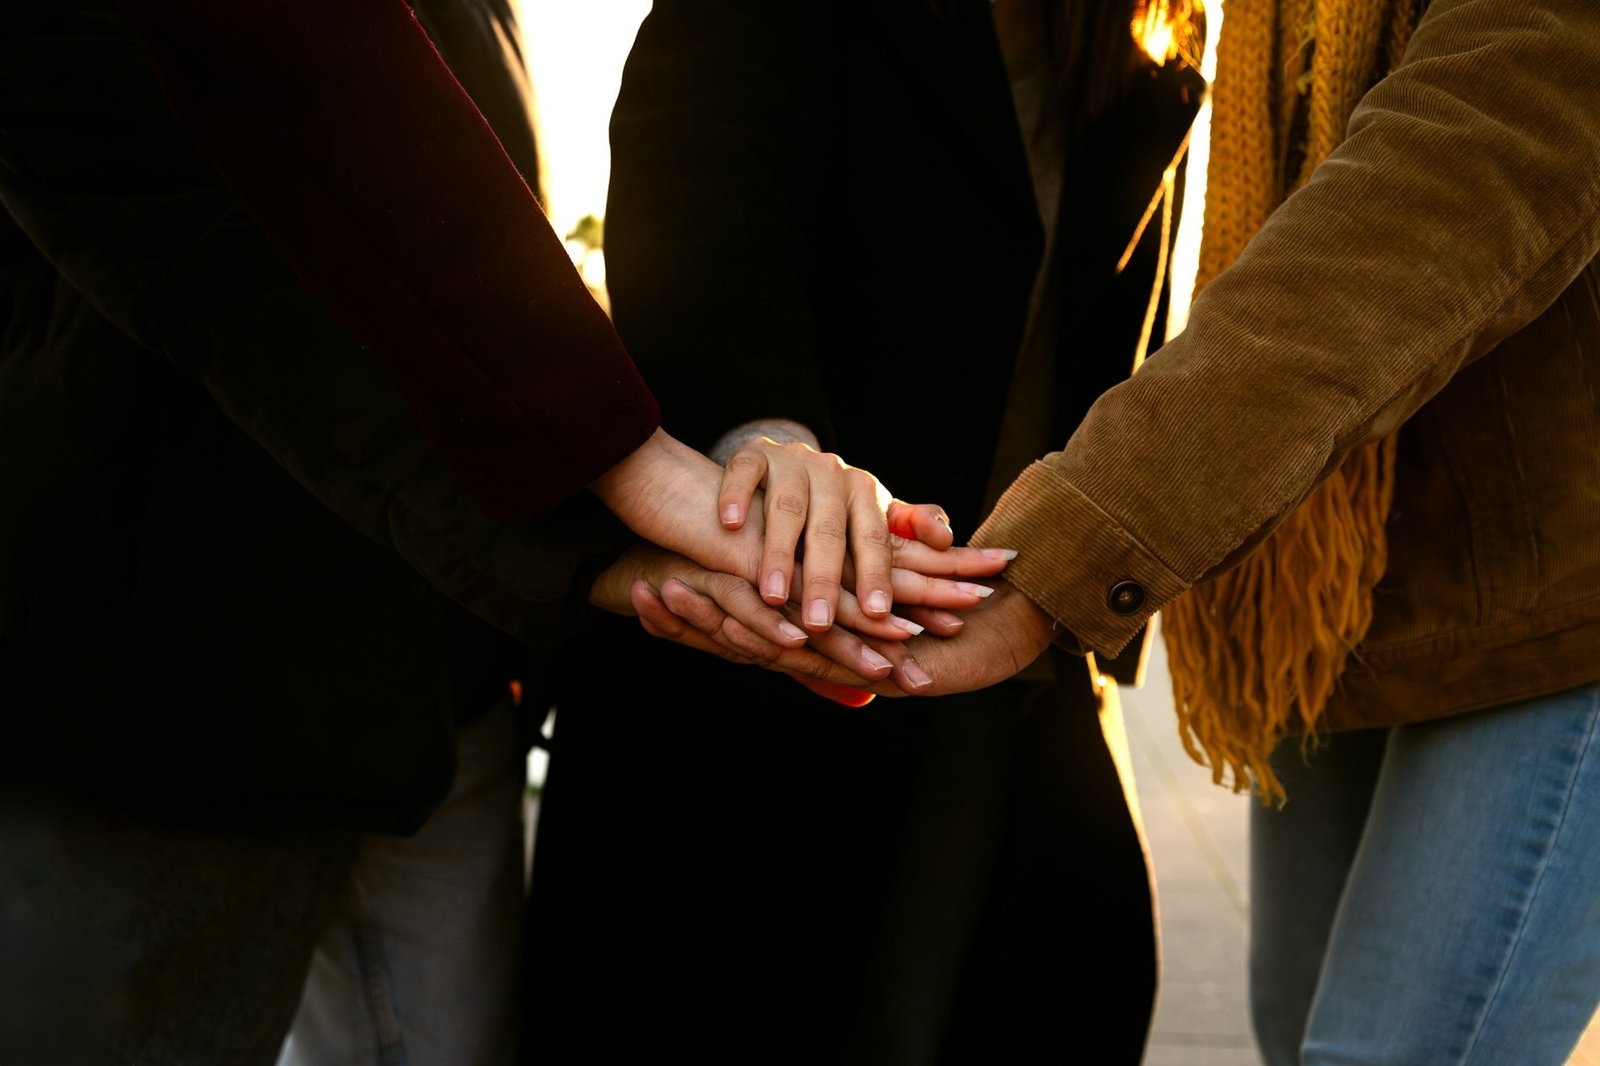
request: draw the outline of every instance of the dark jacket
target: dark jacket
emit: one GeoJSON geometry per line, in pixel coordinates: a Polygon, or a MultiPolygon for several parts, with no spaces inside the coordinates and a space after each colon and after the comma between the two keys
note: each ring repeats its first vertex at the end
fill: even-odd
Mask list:
{"type": "MultiPolygon", "coordinates": [[[[261,43],[255,70],[238,55],[203,100],[221,123],[241,86],[275,86],[297,139],[282,143],[241,108],[238,126],[203,142],[236,171],[226,147],[258,142],[302,181],[239,186],[267,223],[305,205],[302,188],[366,189],[367,201],[323,204],[320,245],[274,230],[275,248],[174,115],[155,74],[197,87],[184,37],[147,36],[148,50],[103,3],[8,4],[0,79],[0,297],[5,331],[0,366],[0,753],[7,785],[104,792],[125,802],[166,801],[194,815],[299,817],[401,831],[416,824],[450,783],[456,711],[500,694],[513,670],[537,688],[526,653],[509,654],[508,632],[537,654],[571,621],[570,580],[618,529],[583,499],[566,513],[529,521],[593,475],[563,458],[590,448],[604,468],[653,427],[653,404],[641,388],[645,412],[541,448],[535,435],[464,425],[464,443],[426,402],[444,396],[458,416],[497,402],[531,422],[573,376],[544,321],[617,345],[576,279],[526,316],[528,278],[511,271],[524,244],[554,277],[566,259],[553,235],[480,247],[482,224],[451,229],[448,209],[406,257],[418,220],[394,208],[411,188],[360,141],[326,137],[360,116],[334,106],[306,116],[304,94],[280,92],[299,65],[284,50],[357,44],[344,74],[367,84],[378,74],[426,99],[449,74],[401,6],[397,33],[359,35],[368,2],[303,18],[297,33],[261,43]],[[407,375],[408,350],[378,330],[361,343],[350,332],[392,316],[415,322],[418,297],[435,311],[427,336],[459,335],[456,324],[486,315],[509,328],[493,352],[522,351],[521,378],[485,387],[453,350],[407,375]],[[528,477],[526,498],[492,523],[472,500],[469,461],[496,445],[530,468],[569,471],[544,481],[528,477]],[[390,284],[418,273],[473,278],[466,295],[390,284]],[[316,275],[315,266],[378,259],[389,275],[316,275]],[[308,275],[337,316],[311,296],[308,275]]],[[[464,183],[534,201],[475,109],[457,105],[410,117],[417,135],[387,149],[422,156],[442,128],[488,154],[453,153],[464,183]]],[[[472,4],[422,5],[469,88],[504,101],[511,58],[497,51],[494,8],[472,4]]],[[[528,131],[509,130],[506,142],[532,168],[528,131]]],[[[510,485],[509,460],[479,481],[510,485]]],[[[475,220],[494,214],[494,196],[472,205],[475,220]]],[[[341,100],[335,77],[321,99],[341,100]]],[[[433,190],[447,209],[456,192],[433,190]]],[[[624,387],[602,372],[600,389],[624,387]]]]}
{"type": "MultiPolygon", "coordinates": [[[[1060,656],[1055,683],[1019,682],[972,695],[838,708],[777,675],[730,666],[618,627],[586,645],[561,699],[532,887],[530,1036],[543,1063],[624,1061],[675,1047],[704,1062],[1021,1062],[1068,1060],[1090,1028],[1102,1063],[1137,1063],[1142,1055],[1156,979],[1148,872],[1082,659],[1060,656]],[[1096,958],[1096,987],[1076,990],[1064,958],[1096,958]]],[[[1028,165],[987,5],[884,1],[862,4],[658,0],[636,38],[612,121],[612,182],[606,221],[607,274],[616,324],[677,432],[702,448],[744,420],[783,416],[815,427],[825,446],[878,475],[900,497],[945,505],[960,537],[980,519],[1044,240],[1028,165]]],[[[1067,183],[1073,192],[1095,191],[1097,211],[1066,214],[1060,278],[1068,317],[1053,366],[1061,394],[1045,408],[1067,420],[1129,371],[1155,283],[1159,228],[1150,232],[1138,264],[1119,276],[1115,265],[1179,146],[1181,128],[1146,160],[1136,137],[1114,149],[1100,127],[1077,131],[1067,183]]],[[[1121,96],[1132,129],[1150,129],[1137,101],[1121,96]]]]}

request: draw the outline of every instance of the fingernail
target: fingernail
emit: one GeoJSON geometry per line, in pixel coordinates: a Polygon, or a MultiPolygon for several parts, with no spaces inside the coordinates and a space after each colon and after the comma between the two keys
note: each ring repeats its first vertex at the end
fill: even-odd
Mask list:
{"type": "Polygon", "coordinates": [[[807,620],[810,625],[821,627],[827,627],[831,621],[829,605],[825,600],[818,599],[813,601],[808,611],[807,620]]]}
{"type": "Polygon", "coordinates": [[[984,557],[991,558],[998,558],[1008,560],[1014,560],[1018,555],[1018,551],[1011,549],[1004,549],[989,548],[985,549],[981,549],[981,553],[984,557]]]}
{"type": "Polygon", "coordinates": [[[991,587],[969,582],[957,582],[957,588],[966,593],[979,596],[981,598],[985,598],[992,594],[993,590],[991,587]]]}
{"type": "Polygon", "coordinates": [[[914,635],[921,635],[924,631],[924,627],[908,619],[891,615],[889,621],[897,627],[914,635]]]}
{"type": "Polygon", "coordinates": [[[722,512],[722,520],[725,525],[734,525],[739,521],[740,515],[740,508],[736,505],[729,504],[722,512]]]}
{"type": "Polygon", "coordinates": [[[890,604],[887,594],[881,590],[875,590],[868,594],[868,609],[879,614],[888,612],[890,604]]]}
{"type": "Polygon", "coordinates": [[[786,621],[779,621],[778,628],[781,634],[792,641],[803,641],[807,639],[807,634],[796,626],[786,621]]]}
{"type": "Polygon", "coordinates": [[[881,655],[869,647],[862,645],[862,658],[872,668],[880,671],[892,669],[892,663],[881,655]]]}
{"type": "Polygon", "coordinates": [[[958,629],[964,625],[964,619],[958,615],[948,612],[941,611],[937,613],[939,621],[947,628],[954,628],[958,629]]]}
{"type": "Polygon", "coordinates": [[[918,688],[926,687],[931,684],[931,677],[913,660],[908,659],[903,665],[902,670],[907,680],[914,686],[918,688]]]}
{"type": "Polygon", "coordinates": [[[775,601],[782,601],[786,599],[785,579],[781,572],[775,571],[768,576],[764,585],[763,597],[775,601]]]}

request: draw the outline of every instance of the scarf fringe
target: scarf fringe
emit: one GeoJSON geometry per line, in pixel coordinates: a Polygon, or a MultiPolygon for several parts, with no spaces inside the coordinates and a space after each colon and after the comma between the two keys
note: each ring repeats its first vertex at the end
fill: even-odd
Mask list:
{"type": "MultiPolygon", "coordinates": [[[[1287,799],[1267,759],[1283,738],[1299,733],[1304,755],[1326,730],[1325,711],[1342,672],[1372,623],[1372,591],[1388,561],[1385,525],[1393,496],[1395,441],[1392,436],[1357,449],[1239,567],[1185,594],[1162,611],[1161,625],[1168,652],[1182,739],[1189,755],[1238,792],[1254,787],[1267,804],[1287,799]]],[[[1231,0],[1219,45],[1203,234],[1195,292],[1232,263],[1275,208],[1341,143],[1354,105],[1380,75],[1398,63],[1426,0],[1231,0]]]]}
{"type": "Polygon", "coordinates": [[[1162,612],[1162,630],[1168,652],[1181,738],[1190,757],[1212,769],[1213,781],[1239,792],[1254,787],[1265,801],[1280,803],[1287,797],[1267,758],[1282,738],[1299,732],[1305,750],[1314,745],[1323,729],[1322,713],[1343,669],[1371,623],[1371,589],[1382,575],[1386,561],[1384,525],[1393,496],[1394,441],[1392,436],[1359,449],[1275,530],[1267,545],[1225,575],[1192,590],[1162,612]]]}

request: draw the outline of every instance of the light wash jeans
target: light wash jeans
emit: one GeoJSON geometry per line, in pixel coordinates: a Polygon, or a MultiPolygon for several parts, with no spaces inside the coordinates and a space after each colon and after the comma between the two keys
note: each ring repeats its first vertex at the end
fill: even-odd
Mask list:
{"type": "Polygon", "coordinates": [[[507,1066],[514,1061],[517,1030],[517,981],[524,885],[524,834],[521,814],[526,781],[526,767],[511,704],[506,699],[460,733],[456,784],[440,809],[411,837],[368,836],[362,840],[339,908],[317,946],[301,1004],[277,1066],[507,1066]]]}
{"type": "Polygon", "coordinates": [[[1388,730],[1335,734],[1305,762],[1295,741],[1284,744],[1273,759],[1289,798],[1282,810],[1255,806],[1251,824],[1251,1010],[1258,1043],[1268,1066],[1562,1066],[1600,1003],[1600,691],[1599,684],[1502,707],[1388,730]]]}

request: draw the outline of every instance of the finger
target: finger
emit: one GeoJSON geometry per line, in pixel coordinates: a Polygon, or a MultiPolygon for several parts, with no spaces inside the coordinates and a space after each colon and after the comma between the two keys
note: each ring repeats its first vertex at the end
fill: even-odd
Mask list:
{"type": "Polygon", "coordinates": [[[765,665],[774,665],[788,648],[768,640],[732,616],[727,616],[716,639],[720,643],[765,665]]]}
{"type": "Polygon", "coordinates": [[[633,588],[632,602],[638,612],[641,625],[648,634],[737,663],[744,663],[748,661],[685,623],[671,612],[653,588],[646,582],[637,582],[633,588]]]}
{"type": "Polygon", "coordinates": [[[805,529],[810,503],[810,488],[803,469],[797,471],[787,467],[772,468],[769,464],[765,500],[765,528],[760,591],[762,599],[774,606],[781,606],[789,599],[795,560],[795,550],[805,529]]]}
{"type": "Polygon", "coordinates": [[[703,634],[713,638],[720,632],[727,615],[712,598],[693,589],[677,578],[671,578],[662,583],[659,596],[671,612],[703,634]]]}
{"type": "Polygon", "coordinates": [[[960,610],[975,606],[992,593],[992,587],[982,583],[927,576],[913,571],[896,568],[892,573],[896,601],[903,608],[915,605],[960,610]]]}
{"type": "Polygon", "coordinates": [[[858,688],[880,685],[894,687],[885,674],[882,679],[864,677],[855,671],[819,653],[810,647],[784,650],[774,663],[766,664],[772,670],[787,673],[794,677],[858,688]]]}
{"type": "Polygon", "coordinates": [[[857,708],[867,705],[876,698],[874,694],[854,687],[796,677],[796,681],[821,697],[848,707],[857,708]]]}
{"type": "Polygon", "coordinates": [[[876,480],[862,472],[863,482],[852,492],[849,504],[849,548],[855,575],[855,593],[863,610],[872,618],[886,618],[891,610],[893,595],[890,573],[893,563],[893,547],[888,525],[875,491],[876,480]]]}
{"type": "Polygon", "coordinates": [[[924,630],[931,635],[941,637],[951,637],[960,632],[966,622],[959,615],[949,611],[919,606],[906,606],[902,605],[901,609],[908,619],[922,626],[924,630]]]}
{"type": "Polygon", "coordinates": [[[859,600],[848,591],[842,591],[839,601],[836,624],[855,631],[861,635],[894,641],[903,640],[924,632],[925,624],[899,613],[892,613],[882,618],[870,618],[861,608],[859,600]]]}
{"type": "Polygon", "coordinates": [[[932,576],[972,578],[992,576],[1002,571],[1017,553],[1012,549],[962,547],[941,551],[917,541],[899,541],[894,548],[894,567],[912,570],[932,576]]]}
{"type": "MultiPolygon", "coordinates": [[[[889,675],[888,669],[864,674],[850,665],[866,662],[858,649],[842,663],[802,647],[764,647],[751,641],[760,637],[725,613],[712,598],[674,578],[664,582],[658,599],[670,622],[683,631],[674,641],[738,663],[754,664],[841,684],[869,684],[889,675]]],[[[657,594],[645,583],[641,582],[653,597],[657,594]]]]}
{"type": "Polygon", "coordinates": [[[932,504],[910,504],[896,500],[890,503],[886,516],[888,527],[893,534],[906,540],[917,541],[940,551],[949,549],[953,543],[953,532],[943,508],[932,504]]]}
{"type": "Polygon", "coordinates": [[[807,633],[787,620],[782,613],[764,603],[754,587],[748,582],[729,574],[711,573],[704,577],[704,590],[724,612],[767,641],[780,648],[791,648],[803,645],[807,639],[807,633]]]}
{"type": "Polygon", "coordinates": [[[803,625],[812,632],[823,630],[834,624],[848,542],[847,535],[850,513],[848,493],[836,477],[823,476],[809,481],[810,493],[805,530],[803,592],[800,598],[803,608],[803,625]]]}
{"type": "MultiPolygon", "coordinates": [[[[834,626],[827,631],[811,634],[808,649],[826,658],[859,676],[865,684],[888,679],[893,671],[898,657],[893,652],[895,644],[887,642],[876,648],[863,641],[858,634],[839,626],[834,626]]],[[[822,677],[821,680],[835,680],[830,677],[822,677]]]]}
{"type": "Polygon", "coordinates": [[[718,502],[718,513],[725,529],[739,529],[744,525],[754,493],[767,475],[768,467],[765,455],[756,449],[747,448],[739,451],[725,464],[718,502]]]}
{"type": "MultiPolygon", "coordinates": [[[[796,645],[786,634],[782,643],[774,642],[727,613],[713,598],[673,577],[661,585],[661,599],[676,615],[689,620],[697,630],[719,645],[753,663],[776,664],[784,652],[796,645]]],[[[800,635],[799,643],[805,643],[805,635],[778,615],[779,623],[800,635]]],[[[755,600],[754,590],[747,581],[730,578],[750,590],[750,599],[755,600]]],[[[763,607],[772,616],[779,612],[763,607]]]]}
{"type": "Polygon", "coordinates": [[[928,672],[911,654],[907,645],[883,642],[869,639],[866,643],[882,657],[890,660],[893,664],[889,680],[903,692],[913,695],[920,694],[930,688],[932,679],[928,672]]]}
{"type": "Polygon", "coordinates": [[[676,640],[687,627],[686,623],[671,612],[648,581],[638,579],[630,587],[630,601],[645,628],[651,635],[676,640]]]}

